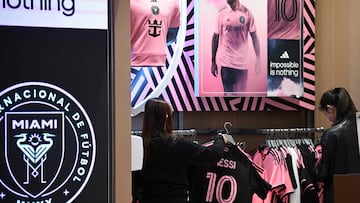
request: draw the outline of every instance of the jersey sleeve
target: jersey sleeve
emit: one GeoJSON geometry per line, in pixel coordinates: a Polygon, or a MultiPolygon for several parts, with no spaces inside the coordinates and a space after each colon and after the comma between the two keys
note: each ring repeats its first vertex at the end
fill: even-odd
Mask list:
{"type": "Polygon", "coordinates": [[[220,34],[221,30],[221,20],[219,19],[221,19],[220,15],[221,17],[221,12],[219,11],[216,16],[216,19],[214,27],[214,33],[216,34],[220,34]]]}
{"type": "Polygon", "coordinates": [[[179,147],[184,158],[188,162],[191,164],[198,165],[206,165],[213,164],[220,160],[222,156],[224,151],[225,145],[224,141],[222,137],[217,135],[213,141],[206,145],[204,145],[196,144],[190,141],[183,139],[178,140],[179,147]]]}
{"type": "Polygon", "coordinates": [[[176,28],[180,26],[180,9],[179,2],[177,1],[173,1],[175,2],[174,5],[173,13],[169,27],[170,28],[176,28]]]}
{"type": "Polygon", "coordinates": [[[252,194],[256,194],[257,196],[263,200],[267,197],[268,192],[271,190],[272,186],[262,178],[253,165],[250,165],[249,175],[250,177],[250,186],[252,194]]]}
{"type": "Polygon", "coordinates": [[[256,26],[254,17],[251,12],[252,11],[248,10],[248,17],[249,19],[248,24],[248,28],[250,33],[256,32],[256,26]]]}
{"type": "Polygon", "coordinates": [[[322,136],[327,138],[323,139],[321,144],[322,152],[322,156],[316,168],[317,176],[320,180],[322,180],[333,174],[334,169],[335,167],[335,155],[337,139],[336,140],[336,135],[331,133],[326,132],[325,136],[322,136]]]}

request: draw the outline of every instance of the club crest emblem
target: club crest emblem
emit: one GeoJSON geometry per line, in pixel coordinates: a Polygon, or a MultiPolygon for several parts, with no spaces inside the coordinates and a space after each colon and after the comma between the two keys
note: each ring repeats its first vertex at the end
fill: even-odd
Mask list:
{"type": "Polygon", "coordinates": [[[245,23],[245,17],[244,16],[240,16],[239,21],[242,25],[243,24],[245,23]]]}
{"type": "Polygon", "coordinates": [[[78,101],[71,95],[59,87],[47,83],[33,82],[29,82],[11,86],[0,93],[0,142],[1,146],[0,181],[0,203],[5,202],[70,202],[74,201],[86,185],[91,175],[95,161],[96,145],[94,131],[88,115],[78,101]]]}
{"type": "Polygon", "coordinates": [[[155,15],[159,15],[160,11],[160,8],[157,6],[152,6],[151,9],[152,14],[155,15]]]}

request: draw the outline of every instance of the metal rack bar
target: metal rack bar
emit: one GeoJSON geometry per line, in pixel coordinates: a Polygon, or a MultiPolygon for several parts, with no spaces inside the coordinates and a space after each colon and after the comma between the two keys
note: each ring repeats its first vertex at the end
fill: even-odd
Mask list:
{"type": "MultiPolygon", "coordinates": [[[[196,130],[194,129],[186,129],[184,130],[173,130],[174,134],[178,135],[179,136],[192,136],[196,135],[196,130]]],[[[141,135],[142,133],[142,131],[140,130],[138,131],[131,131],[131,135],[141,135]]]]}

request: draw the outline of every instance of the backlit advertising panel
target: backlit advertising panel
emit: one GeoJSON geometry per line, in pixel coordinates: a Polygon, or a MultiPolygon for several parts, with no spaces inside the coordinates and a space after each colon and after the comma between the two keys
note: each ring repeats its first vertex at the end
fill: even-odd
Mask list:
{"type": "Polygon", "coordinates": [[[0,7],[0,133],[0,203],[51,202],[112,202],[111,151],[112,134],[111,105],[112,96],[111,65],[111,28],[107,1],[71,0],[0,0],[0,7]]]}

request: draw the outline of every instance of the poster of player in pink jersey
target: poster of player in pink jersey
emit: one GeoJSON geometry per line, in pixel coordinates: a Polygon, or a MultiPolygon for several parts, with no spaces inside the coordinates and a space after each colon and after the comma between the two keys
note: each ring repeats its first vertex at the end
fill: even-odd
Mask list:
{"type": "Polygon", "coordinates": [[[195,0],[195,22],[195,95],[200,97],[207,96],[223,97],[254,96],[302,96],[303,91],[302,44],[302,24],[301,20],[302,12],[302,0],[195,0]]]}
{"type": "Polygon", "coordinates": [[[243,96],[267,96],[267,0],[260,0],[256,1],[246,0],[197,0],[195,5],[197,17],[195,40],[196,59],[195,62],[195,92],[196,96],[218,96],[222,97],[243,96]],[[215,58],[213,46],[214,34],[218,34],[218,45],[215,58]],[[257,38],[255,45],[251,33],[255,33],[257,38]],[[217,66],[217,71],[211,70],[214,66],[214,60],[217,66]],[[236,8],[232,9],[230,4],[234,4],[236,8]],[[243,84],[239,87],[239,83],[243,84]]]}

